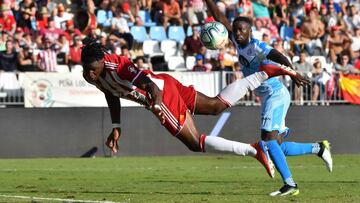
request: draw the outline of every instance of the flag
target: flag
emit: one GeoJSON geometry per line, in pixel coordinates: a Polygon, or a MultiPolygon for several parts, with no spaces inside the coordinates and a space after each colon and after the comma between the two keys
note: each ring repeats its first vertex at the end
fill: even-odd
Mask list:
{"type": "Polygon", "coordinates": [[[351,103],[356,104],[360,104],[360,75],[340,75],[340,85],[343,95],[344,99],[351,103]]]}

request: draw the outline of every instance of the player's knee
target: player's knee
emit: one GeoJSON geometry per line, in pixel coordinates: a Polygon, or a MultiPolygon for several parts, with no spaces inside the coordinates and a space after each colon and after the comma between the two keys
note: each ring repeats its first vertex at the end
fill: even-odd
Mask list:
{"type": "Polygon", "coordinates": [[[277,134],[278,136],[278,131],[270,131],[262,130],[261,135],[262,140],[267,141],[274,140],[278,140],[279,135],[278,137],[277,134]]]}

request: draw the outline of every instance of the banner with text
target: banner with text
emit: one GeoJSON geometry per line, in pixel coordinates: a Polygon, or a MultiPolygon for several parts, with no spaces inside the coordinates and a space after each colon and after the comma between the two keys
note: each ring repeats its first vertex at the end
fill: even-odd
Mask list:
{"type": "MultiPolygon", "coordinates": [[[[21,75],[21,82],[24,89],[24,99],[25,107],[101,107],[105,107],[107,106],[104,94],[95,87],[84,80],[81,74],[75,73],[50,73],[28,72],[21,75]]],[[[185,85],[193,85],[198,90],[209,96],[215,96],[219,90],[219,75],[215,73],[183,73],[171,72],[170,74],[185,85]]],[[[141,106],[138,104],[128,100],[121,99],[121,106],[141,106]]]]}

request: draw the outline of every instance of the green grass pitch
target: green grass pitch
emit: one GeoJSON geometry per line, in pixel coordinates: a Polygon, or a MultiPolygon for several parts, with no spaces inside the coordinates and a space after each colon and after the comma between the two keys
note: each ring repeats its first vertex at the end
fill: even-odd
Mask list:
{"type": "Polygon", "coordinates": [[[265,171],[255,159],[239,157],[230,156],[196,156],[164,157],[131,157],[72,159],[0,159],[0,202],[60,202],[50,198],[102,201],[123,202],[182,202],[186,203],[195,202],[302,202],[360,202],[360,155],[334,155],[334,173],[327,172],[322,160],[315,156],[289,157],[288,161],[300,189],[300,195],[293,197],[269,197],[268,193],[274,191],[282,186],[278,172],[275,179],[268,178],[265,171]],[[20,199],[12,196],[41,197],[50,199],[42,200],[20,199]]]}

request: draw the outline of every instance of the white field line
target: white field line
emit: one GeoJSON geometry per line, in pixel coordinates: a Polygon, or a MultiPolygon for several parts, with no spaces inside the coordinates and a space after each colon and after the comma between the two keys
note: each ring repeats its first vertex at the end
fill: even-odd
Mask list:
{"type": "Polygon", "coordinates": [[[109,201],[102,201],[84,200],[67,199],[57,198],[48,198],[40,197],[24,196],[10,195],[6,195],[0,194],[0,197],[8,198],[25,199],[37,200],[52,201],[57,201],[69,203],[73,202],[80,203],[115,203],[117,202],[109,201]]]}

